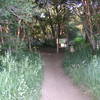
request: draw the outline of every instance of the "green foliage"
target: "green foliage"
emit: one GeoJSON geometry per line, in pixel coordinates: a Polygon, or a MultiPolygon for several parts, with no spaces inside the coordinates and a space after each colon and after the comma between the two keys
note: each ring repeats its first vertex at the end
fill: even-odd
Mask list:
{"type": "Polygon", "coordinates": [[[76,37],[74,41],[78,43],[80,43],[84,41],[83,37],[76,37]]]}
{"type": "Polygon", "coordinates": [[[71,24],[72,25],[68,25],[67,29],[69,29],[67,31],[69,35],[69,40],[73,40],[77,37],[79,30],[80,29],[76,28],[76,26],[71,24]]]}
{"type": "Polygon", "coordinates": [[[99,100],[100,98],[100,86],[99,88],[100,82],[100,77],[99,79],[100,71],[100,57],[97,53],[97,55],[92,55],[92,53],[91,49],[86,47],[87,48],[79,48],[81,49],[72,54],[69,53],[69,55],[67,52],[64,63],[65,69],[65,71],[68,75],[69,73],[70,78],[71,76],[72,78],[76,84],[83,86],[82,85],[82,84],[88,88],[89,88],[91,94],[92,93],[96,98],[96,100],[99,100]]]}
{"type": "Polygon", "coordinates": [[[100,34],[99,33],[95,35],[95,39],[98,40],[100,40],[100,34]]]}
{"type": "Polygon", "coordinates": [[[95,14],[97,15],[92,16],[93,21],[94,25],[96,23],[100,24],[100,14],[95,14]]]}
{"type": "Polygon", "coordinates": [[[32,22],[33,18],[34,15],[35,17],[36,13],[37,13],[41,11],[42,10],[39,11],[35,3],[32,3],[35,1],[29,0],[9,0],[11,1],[7,0],[3,0],[2,2],[2,6],[4,7],[1,7],[0,12],[0,18],[3,20],[7,19],[8,21],[12,21],[13,20],[12,16],[16,18],[13,18],[18,21],[18,19],[20,19],[24,21],[25,22],[32,22]]]}
{"type": "Polygon", "coordinates": [[[20,54],[20,57],[16,55],[16,56],[11,55],[10,53],[6,53],[5,56],[1,56],[0,59],[0,70],[1,68],[0,75],[0,100],[39,100],[41,95],[40,94],[41,85],[42,73],[42,65],[40,57],[38,54],[30,54],[28,53],[20,54]]]}
{"type": "Polygon", "coordinates": [[[5,38],[5,40],[3,44],[1,44],[1,53],[4,53],[6,51],[10,51],[10,52],[18,54],[28,49],[27,44],[27,43],[28,42],[24,41],[16,36],[12,35],[14,34],[7,33],[9,34],[3,33],[3,36],[1,37],[5,38]]]}
{"type": "Polygon", "coordinates": [[[81,46],[86,45],[85,40],[82,36],[78,36],[73,40],[74,46],[75,44],[76,49],[80,49],[80,47],[83,47],[81,46]]]}
{"type": "Polygon", "coordinates": [[[52,39],[54,40],[49,39],[44,41],[46,42],[43,44],[43,47],[51,47],[55,48],[56,46],[56,40],[52,39]]]}
{"type": "MultiPolygon", "coordinates": [[[[9,32],[0,32],[0,37],[2,37],[3,41],[0,46],[0,53],[2,53],[4,54],[0,56],[0,100],[39,100],[41,95],[40,93],[42,76],[42,65],[40,56],[38,54],[25,52],[23,51],[26,51],[28,46],[25,40],[23,40],[23,36],[31,36],[33,30],[32,29],[31,23],[34,24],[34,20],[33,15],[34,17],[36,13],[35,12],[38,12],[38,8],[36,11],[34,11],[33,7],[36,6],[33,2],[33,0],[0,0],[0,25],[3,26],[7,26],[7,24],[9,28],[9,32]],[[20,32],[21,36],[18,36],[21,38],[17,38],[19,37],[15,35],[18,31],[19,28],[23,29],[22,30],[22,32],[20,32]],[[19,25],[19,20],[21,20],[21,22],[19,25]],[[7,23],[4,22],[8,21],[7,22],[7,23]],[[6,54],[4,53],[7,52],[6,54]],[[30,28],[31,26],[31,30],[30,28]]],[[[29,37],[24,37],[27,38],[29,37]]]]}

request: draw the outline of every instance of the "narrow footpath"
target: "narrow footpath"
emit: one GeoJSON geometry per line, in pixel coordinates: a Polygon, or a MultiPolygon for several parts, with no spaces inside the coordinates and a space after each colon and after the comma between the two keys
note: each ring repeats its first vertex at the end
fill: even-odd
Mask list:
{"type": "Polygon", "coordinates": [[[66,76],[68,75],[65,75],[62,65],[63,61],[63,54],[58,54],[51,52],[53,53],[46,52],[44,53],[42,53],[42,55],[44,62],[44,78],[42,90],[42,99],[40,100],[93,100],[89,97],[85,95],[87,94],[85,94],[81,91],[80,90],[79,88],[75,86],[71,80],[70,81],[69,77],[66,76]]]}

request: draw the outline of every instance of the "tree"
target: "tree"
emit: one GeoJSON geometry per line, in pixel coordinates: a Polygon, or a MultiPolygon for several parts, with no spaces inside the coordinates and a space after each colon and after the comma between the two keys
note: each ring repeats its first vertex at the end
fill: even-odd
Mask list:
{"type": "Polygon", "coordinates": [[[82,1],[84,5],[83,4],[84,8],[84,27],[86,31],[86,35],[94,51],[97,49],[97,41],[95,37],[97,33],[100,33],[100,31],[98,27],[100,26],[99,22],[98,24],[99,20],[98,22],[96,21],[100,18],[96,17],[98,18],[95,17],[99,15],[98,13],[99,12],[95,10],[97,9],[96,6],[98,5],[94,4],[96,3],[91,0],[84,0],[82,1]]]}
{"type": "Polygon", "coordinates": [[[98,0],[94,1],[95,0],[71,0],[73,1],[70,5],[71,8],[72,6],[72,10],[75,15],[79,17],[82,21],[83,26],[85,34],[86,34],[86,40],[88,40],[88,41],[91,45],[92,49],[95,51],[97,48],[97,43],[98,41],[96,39],[96,34],[99,34],[100,32],[100,27],[99,29],[100,25],[99,20],[100,19],[99,15],[100,17],[100,12],[98,11],[100,11],[99,7],[99,3],[98,0]],[[78,5],[76,5],[78,4],[74,2],[77,1],[79,2],[78,5]],[[82,6],[79,6],[80,5],[82,6]]]}
{"type": "Polygon", "coordinates": [[[52,0],[52,1],[46,4],[47,5],[43,4],[45,5],[40,9],[45,9],[45,15],[48,15],[46,16],[45,17],[44,23],[45,22],[47,26],[46,28],[48,29],[48,25],[50,29],[52,34],[53,39],[56,39],[57,41],[57,53],[59,50],[59,39],[61,35],[65,34],[67,39],[68,37],[68,35],[66,29],[67,31],[67,25],[69,22],[72,14],[71,13],[65,2],[67,1],[63,0],[60,1],[58,0],[59,1],[55,0],[52,0]]]}
{"type": "MultiPolygon", "coordinates": [[[[31,30],[33,30],[33,27],[30,25],[33,25],[29,23],[31,23],[35,24],[33,20],[35,20],[35,17],[34,16],[36,15],[35,8],[37,7],[35,3],[31,0],[23,1],[25,0],[4,0],[6,1],[2,1],[0,7],[1,7],[0,12],[1,10],[0,18],[2,21],[1,25],[3,29],[4,26],[7,26],[9,28],[9,32],[5,32],[8,33],[12,33],[13,35],[17,35],[17,38],[20,38],[22,41],[26,39],[29,41],[30,41],[30,37],[31,39],[33,33],[32,32],[31,30]],[[28,29],[27,27],[32,27],[28,29]],[[4,22],[7,21],[7,23],[4,22]],[[13,30],[15,31],[12,31],[13,30]]],[[[4,32],[5,31],[1,32],[4,36],[5,36],[4,32]]],[[[36,11],[39,12],[39,11],[40,10],[36,11]]]]}

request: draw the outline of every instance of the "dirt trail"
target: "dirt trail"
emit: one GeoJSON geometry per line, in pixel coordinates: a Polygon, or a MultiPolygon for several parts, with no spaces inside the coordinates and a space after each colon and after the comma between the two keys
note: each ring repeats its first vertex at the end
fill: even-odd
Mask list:
{"type": "Polygon", "coordinates": [[[91,100],[90,97],[87,96],[82,93],[73,83],[64,73],[62,65],[63,55],[64,54],[48,53],[42,53],[42,54],[44,61],[44,80],[42,90],[42,99],[40,100],[91,100]]]}

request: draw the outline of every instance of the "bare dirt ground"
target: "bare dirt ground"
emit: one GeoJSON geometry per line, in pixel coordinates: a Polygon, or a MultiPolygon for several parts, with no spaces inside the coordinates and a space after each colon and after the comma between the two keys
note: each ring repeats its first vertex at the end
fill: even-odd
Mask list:
{"type": "Polygon", "coordinates": [[[69,77],[65,75],[62,65],[63,61],[63,55],[62,53],[58,54],[51,52],[52,53],[48,52],[44,52],[43,54],[43,52],[41,53],[44,61],[44,78],[42,90],[42,99],[40,100],[92,100],[92,99],[81,91],[80,90],[79,88],[75,86],[69,77]]]}

